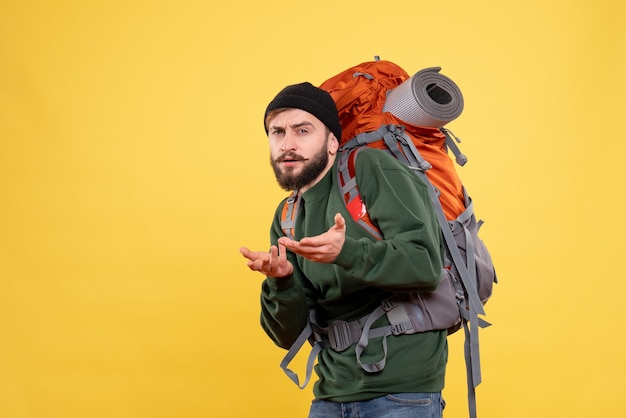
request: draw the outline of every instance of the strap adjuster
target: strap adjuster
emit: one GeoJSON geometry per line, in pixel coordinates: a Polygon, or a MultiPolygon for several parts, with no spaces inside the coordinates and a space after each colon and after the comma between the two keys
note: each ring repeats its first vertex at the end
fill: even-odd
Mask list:
{"type": "Polygon", "coordinates": [[[328,338],[330,347],[334,350],[338,352],[343,351],[352,345],[353,343],[351,340],[350,326],[346,321],[338,320],[330,323],[328,327],[328,338]]]}
{"type": "Polygon", "coordinates": [[[382,301],[381,304],[382,309],[386,312],[388,312],[398,306],[398,301],[392,296],[382,301]]]}
{"type": "Polygon", "coordinates": [[[391,326],[391,330],[393,335],[400,335],[408,331],[410,331],[414,328],[410,320],[409,321],[405,321],[400,323],[392,324],[391,326]]]}

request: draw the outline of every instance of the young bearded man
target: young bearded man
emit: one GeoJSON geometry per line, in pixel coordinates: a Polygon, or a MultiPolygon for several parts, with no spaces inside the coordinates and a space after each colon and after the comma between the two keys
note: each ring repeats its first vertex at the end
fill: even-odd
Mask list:
{"type": "MultiPolygon", "coordinates": [[[[383,151],[363,148],[356,161],[356,177],[362,199],[367,205],[369,216],[381,231],[383,239],[377,240],[354,221],[348,212],[338,184],[337,167],[341,128],[335,103],[327,92],[307,82],[285,87],[268,105],[264,119],[269,141],[271,163],[279,185],[289,191],[296,190],[300,207],[295,223],[295,240],[285,236],[281,222],[284,201],[278,205],[271,227],[269,251],[253,251],[243,246],[240,251],[247,260],[247,267],[265,276],[261,290],[261,325],[269,337],[280,347],[288,349],[309,323],[311,310],[316,327],[321,330],[340,320],[363,326],[362,320],[394,293],[425,292],[436,289],[442,276],[442,241],[426,185],[407,167],[383,151]],[[406,201],[415,202],[409,207],[406,201]]],[[[358,338],[347,347],[335,347],[325,336],[315,369],[318,376],[309,418],[350,417],[368,418],[393,417],[441,418],[444,405],[442,397],[447,356],[447,330],[437,330],[412,334],[387,335],[372,339],[362,354],[357,351],[358,338]],[[366,370],[362,363],[375,362],[386,359],[377,370],[366,370]]],[[[388,325],[387,317],[383,315],[371,328],[388,325]]]]}

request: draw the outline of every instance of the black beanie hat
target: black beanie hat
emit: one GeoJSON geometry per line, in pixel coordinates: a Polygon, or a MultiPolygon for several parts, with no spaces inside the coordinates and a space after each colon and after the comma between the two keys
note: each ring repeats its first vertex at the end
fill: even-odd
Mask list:
{"type": "Polygon", "coordinates": [[[268,130],[266,124],[267,115],[272,110],[279,108],[295,108],[303,110],[313,115],[321,121],[334,134],[339,142],[341,139],[341,126],[339,120],[336,104],[328,92],[314,86],[307,81],[302,83],[288,86],[278,93],[276,97],[270,102],[265,112],[264,119],[264,126],[267,134],[268,130]]]}

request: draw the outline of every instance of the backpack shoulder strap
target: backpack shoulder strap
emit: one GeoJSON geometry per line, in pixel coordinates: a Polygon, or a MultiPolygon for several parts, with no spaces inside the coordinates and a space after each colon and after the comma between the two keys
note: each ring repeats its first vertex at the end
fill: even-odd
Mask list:
{"type": "Polygon", "coordinates": [[[383,239],[383,235],[379,229],[370,218],[365,205],[361,198],[356,179],[356,171],[355,166],[357,154],[364,148],[358,147],[341,151],[339,155],[338,172],[338,185],[342,196],[343,196],[346,207],[352,218],[356,222],[378,240],[383,239]]]}
{"type": "Polygon", "coordinates": [[[282,209],[281,218],[281,227],[285,235],[289,238],[293,240],[295,239],[295,223],[297,215],[300,209],[300,193],[298,190],[294,190],[290,196],[286,199],[282,209]]]}

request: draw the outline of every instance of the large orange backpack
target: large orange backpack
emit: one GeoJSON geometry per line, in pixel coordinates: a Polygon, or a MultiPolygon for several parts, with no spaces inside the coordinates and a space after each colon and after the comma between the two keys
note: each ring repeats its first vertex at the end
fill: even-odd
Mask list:
{"type": "MultiPolygon", "coordinates": [[[[384,239],[383,234],[369,218],[366,207],[360,197],[355,167],[359,151],[368,146],[388,152],[412,168],[428,187],[431,200],[445,241],[444,266],[441,283],[437,290],[413,295],[398,294],[385,301],[376,311],[347,325],[342,321],[330,322],[327,328],[318,327],[313,312],[310,323],[284,358],[281,367],[301,389],[308,381],[313,360],[323,345],[340,351],[355,343],[358,362],[366,372],[377,372],[384,369],[386,358],[370,364],[362,364],[360,356],[370,340],[385,335],[421,332],[445,328],[450,334],[464,327],[466,340],[465,349],[470,417],[476,417],[475,388],[481,381],[478,336],[478,328],[490,325],[479,316],[485,314],[483,304],[491,297],[493,284],[497,280],[491,256],[477,233],[481,223],[476,221],[472,202],[456,172],[449,150],[455,155],[457,164],[464,165],[467,160],[457,147],[454,135],[443,126],[459,115],[464,104],[459,89],[450,79],[440,74],[438,67],[424,69],[411,77],[400,67],[392,62],[377,59],[347,69],[325,81],[319,86],[330,93],[337,106],[342,127],[342,141],[337,159],[339,187],[351,217],[376,239],[384,239]],[[313,341],[313,349],[310,356],[305,384],[301,387],[297,376],[287,367],[306,340],[313,341]],[[390,324],[389,329],[369,328],[377,319],[386,314],[390,324]],[[359,336],[344,330],[360,326],[359,336]]],[[[298,192],[294,191],[283,207],[282,226],[286,235],[293,238],[295,221],[298,214],[298,192]]]]}

